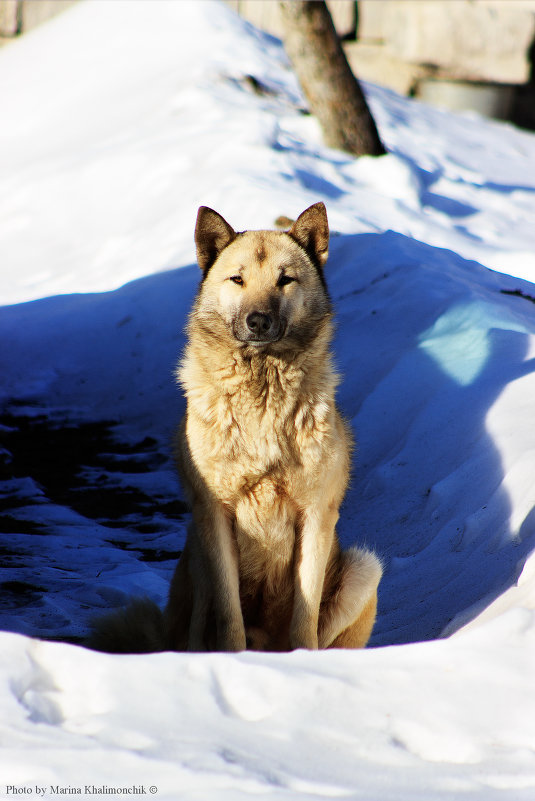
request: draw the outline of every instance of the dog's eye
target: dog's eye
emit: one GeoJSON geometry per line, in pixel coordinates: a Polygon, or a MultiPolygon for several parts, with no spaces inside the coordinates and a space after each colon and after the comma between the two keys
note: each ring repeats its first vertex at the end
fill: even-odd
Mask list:
{"type": "Polygon", "coordinates": [[[241,286],[245,283],[244,282],[242,277],[238,275],[234,275],[236,276],[232,276],[228,279],[237,285],[241,286]]]}
{"type": "Polygon", "coordinates": [[[288,275],[282,274],[279,278],[277,282],[277,286],[279,287],[283,287],[287,285],[296,281],[297,279],[293,277],[288,275]]]}

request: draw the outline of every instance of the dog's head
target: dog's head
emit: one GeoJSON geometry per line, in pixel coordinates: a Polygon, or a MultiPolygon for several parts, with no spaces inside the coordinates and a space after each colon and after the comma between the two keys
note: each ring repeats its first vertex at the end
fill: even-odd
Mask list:
{"type": "Polygon", "coordinates": [[[258,349],[280,349],[285,343],[295,345],[312,339],[319,323],[328,315],[330,308],[323,273],[328,254],[329,232],[324,203],[316,203],[303,212],[288,231],[247,231],[237,234],[221,215],[205,206],[199,209],[195,233],[198,263],[203,273],[203,278],[197,308],[204,325],[219,337],[230,337],[237,344],[258,349]]]}

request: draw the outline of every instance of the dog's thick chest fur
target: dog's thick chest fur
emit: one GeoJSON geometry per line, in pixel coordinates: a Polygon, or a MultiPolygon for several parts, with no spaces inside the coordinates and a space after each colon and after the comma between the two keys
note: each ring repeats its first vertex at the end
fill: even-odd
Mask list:
{"type": "MultiPolygon", "coordinates": [[[[231,518],[239,554],[242,577],[246,584],[255,576],[264,576],[269,585],[272,573],[280,578],[283,572],[290,569],[294,553],[296,530],[303,510],[329,470],[333,452],[339,451],[334,440],[336,413],[334,402],[335,377],[325,360],[320,360],[324,374],[320,383],[314,374],[314,391],[306,390],[310,380],[306,365],[286,362],[283,358],[260,354],[245,358],[236,357],[215,371],[209,369],[200,374],[199,362],[188,349],[179,374],[188,398],[188,419],[186,430],[192,459],[211,492],[223,503],[231,518]]],[[[340,463],[345,467],[344,454],[340,463]]]]}
{"type": "Polygon", "coordinates": [[[279,358],[260,355],[252,359],[236,359],[224,369],[204,371],[201,377],[198,363],[192,372],[189,352],[179,373],[188,399],[187,435],[193,460],[211,489],[230,507],[243,495],[271,484],[277,494],[299,494],[300,484],[308,487],[331,449],[335,418],[334,393],[335,375],[324,375],[320,386],[316,383],[314,391],[306,391],[309,377],[303,367],[286,364],[279,358]]]}

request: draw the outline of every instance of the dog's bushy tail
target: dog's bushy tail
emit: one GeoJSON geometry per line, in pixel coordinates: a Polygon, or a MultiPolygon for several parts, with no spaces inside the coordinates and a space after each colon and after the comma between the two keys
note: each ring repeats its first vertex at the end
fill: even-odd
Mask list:
{"type": "Polygon", "coordinates": [[[166,628],[163,613],[155,603],[148,599],[134,599],[124,608],[115,611],[93,620],[91,625],[92,631],[85,644],[90,649],[111,653],[147,653],[167,650],[166,639],[166,628]]]}

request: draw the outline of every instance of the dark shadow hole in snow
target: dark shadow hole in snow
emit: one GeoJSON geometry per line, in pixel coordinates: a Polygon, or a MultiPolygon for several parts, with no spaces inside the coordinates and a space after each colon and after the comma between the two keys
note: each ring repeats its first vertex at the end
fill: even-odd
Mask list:
{"type": "Polygon", "coordinates": [[[6,609],[16,607],[24,607],[32,604],[39,599],[46,590],[44,587],[30,584],[22,581],[15,580],[0,582],[0,608],[6,609]]]}
{"type": "Polygon", "coordinates": [[[88,618],[106,602],[107,594],[117,584],[116,601],[108,599],[108,605],[118,604],[128,591],[121,589],[121,564],[131,564],[133,574],[139,573],[142,563],[146,564],[148,587],[152,576],[166,574],[174,565],[180,553],[178,531],[184,529],[187,506],[180,498],[148,493],[135,483],[152,477],[168,460],[159,443],[149,436],[129,443],[120,440],[118,424],[111,420],[98,421],[76,420],[73,412],[47,411],[20,399],[11,403],[0,416],[0,603],[1,627],[26,634],[75,643],[83,642],[88,618]]]}
{"type": "MultiPolygon", "coordinates": [[[[25,414],[22,404],[12,403],[0,418],[3,446],[0,455],[0,533],[5,534],[46,534],[46,527],[17,515],[20,510],[38,504],[50,503],[71,509],[83,517],[111,529],[129,529],[144,534],[155,533],[161,529],[162,518],[168,521],[179,521],[187,511],[187,505],[178,498],[173,501],[150,496],[135,485],[136,476],[153,472],[167,460],[159,451],[158,442],[149,436],[133,444],[122,443],[115,433],[117,425],[114,421],[80,421],[37,413],[25,414]],[[16,489],[29,479],[34,483],[36,490],[34,497],[16,489]]],[[[161,561],[171,558],[170,552],[142,547],[137,549],[133,543],[129,547],[136,550],[145,561],[161,561]]],[[[2,562],[17,554],[10,554],[4,540],[2,562]]],[[[110,536],[109,543],[117,545],[120,541],[110,536]]]]}

